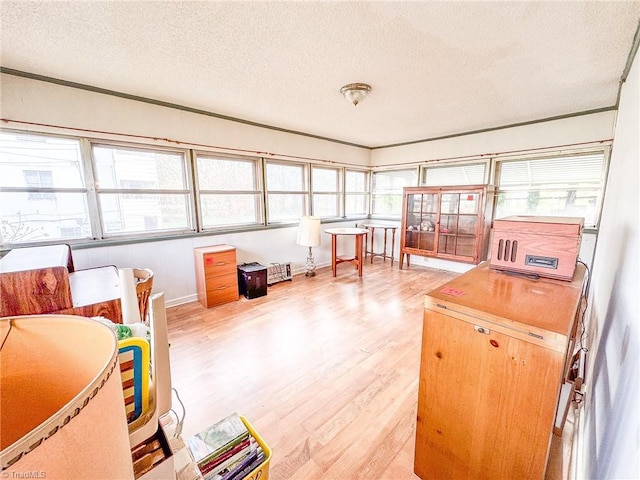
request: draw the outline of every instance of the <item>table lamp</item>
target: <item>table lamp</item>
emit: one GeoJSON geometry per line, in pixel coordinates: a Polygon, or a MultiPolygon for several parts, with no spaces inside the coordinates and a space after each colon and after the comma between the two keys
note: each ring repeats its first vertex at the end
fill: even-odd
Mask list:
{"type": "Polygon", "coordinates": [[[297,244],[308,247],[308,253],[306,261],[306,271],[305,276],[310,277],[315,276],[316,265],[315,265],[312,253],[312,247],[319,246],[320,244],[320,217],[303,216],[300,221],[297,238],[297,244]]]}
{"type": "Polygon", "coordinates": [[[26,473],[32,478],[61,479],[133,479],[134,475],[118,359],[117,339],[108,327],[88,318],[65,315],[33,315],[0,318],[0,418],[2,426],[0,433],[0,459],[3,478],[23,478],[26,473]]]}

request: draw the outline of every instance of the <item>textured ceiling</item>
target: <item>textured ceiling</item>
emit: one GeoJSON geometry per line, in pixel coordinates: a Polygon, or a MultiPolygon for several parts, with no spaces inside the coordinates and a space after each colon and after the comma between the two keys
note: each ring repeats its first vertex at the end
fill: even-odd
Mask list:
{"type": "Polygon", "coordinates": [[[640,17],[640,1],[580,2],[460,2],[188,1],[0,1],[0,63],[3,67],[172,103],[271,126],[371,147],[401,143],[543,119],[613,106],[640,17]],[[339,94],[341,85],[360,81],[372,85],[370,96],[355,108],[339,94]]]}

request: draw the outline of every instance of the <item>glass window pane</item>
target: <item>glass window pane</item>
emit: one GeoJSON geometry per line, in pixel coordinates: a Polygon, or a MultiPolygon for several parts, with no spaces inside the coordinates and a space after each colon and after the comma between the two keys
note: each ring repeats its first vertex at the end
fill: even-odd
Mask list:
{"type": "Polygon", "coordinates": [[[99,199],[104,225],[105,234],[117,234],[174,230],[186,230],[190,228],[189,221],[188,194],[130,194],[116,193],[114,194],[100,194],[99,199]]]}
{"type": "Polygon", "coordinates": [[[299,194],[269,194],[268,198],[269,206],[269,222],[298,221],[305,213],[305,195],[299,194]]]}
{"type": "Polygon", "coordinates": [[[16,243],[86,238],[92,238],[85,193],[68,193],[64,192],[46,193],[47,197],[32,198],[32,193],[22,192],[0,192],[0,231],[2,243],[16,243]]]}
{"type": "Polygon", "coordinates": [[[378,172],[374,172],[372,178],[372,184],[373,188],[372,195],[372,215],[382,215],[394,217],[401,217],[402,211],[402,199],[403,187],[412,186],[417,186],[417,169],[410,169],[408,170],[402,170],[378,172]]]}
{"type": "Polygon", "coordinates": [[[200,201],[202,209],[202,220],[204,228],[235,225],[252,224],[259,223],[259,215],[261,203],[260,196],[257,194],[204,194],[200,196],[200,201]]]}
{"type": "Polygon", "coordinates": [[[346,173],[345,182],[346,192],[354,193],[357,192],[367,192],[367,172],[357,171],[353,171],[347,170],[346,173]]]}
{"type": "Polygon", "coordinates": [[[245,191],[256,190],[257,181],[256,168],[256,161],[250,160],[224,159],[197,155],[197,168],[198,182],[201,189],[206,190],[226,190],[245,191]]]}
{"type": "Polygon", "coordinates": [[[118,148],[102,146],[93,146],[93,153],[99,189],[144,189],[167,190],[183,190],[187,188],[184,156],[179,153],[133,149],[118,148]]]}
{"type": "Polygon", "coordinates": [[[321,217],[335,217],[339,216],[339,199],[338,195],[322,194],[314,194],[313,199],[313,215],[321,217]]]}
{"type": "Polygon", "coordinates": [[[402,194],[403,187],[417,185],[417,173],[416,169],[412,169],[408,170],[402,170],[378,172],[374,172],[372,178],[373,182],[373,192],[378,193],[397,193],[402,194]]]}
{"type": "Polygon", "coordinates": [[[373,195],[372,200],[372,213],[379,215],[400,216],[402,208],[402,195],[383,194],[381,195],[373,195]]]}
{"type": "Polygon", "coordinates": [[[602,153],[597,154],[576,156],[501,162],[500,170],[500,188],[504,190],[514,187],[536,187],[543,188],[547,187],[570,186],[576,187],[585,186],[599,186],[602,182],[602,177],[604,158],[602,153]]]}
{"type": "Polygon", "coordinates": [[[315,192],[338,192],[338,179],[339,177],[337,169],[329,169],[316,167],[312,167],[312,190],[315,192]]]}
{"type": "Polygon", "coordinates": [[[590,189],[574,190],[543,190],[498,192],[497,199],[495,218],[502,218],[507,216],[516,215],[563,216],[581,217],[585,218],[585,226],[596,226],[596,220],[598,200],[601,194],[601,190],[590,189]]]}
{"type": "Polygon", "coordinates": [[[485,174],[485,163],[451,166],[425,167],[425,179],[424,184],[428,186],[472,185],[484,184],[485,174]]]}
{"type": "Polygon", "coordinates": [[[604,153],[598,153],[563,157],[509,161],[499,163],[499,187],[494,218],[501,218],[512,215],[571,216],[585,218],[585,227],[595,227],[597,220],[598,210],[603,190],[604,180],[604,153]]]}
{"type": "Polygon", "coordinates": [[[73,139],[57,138],[5,132],[0,132],[0,187],[85,188],[80,147],[80,142],[73,139]]]}
{"type": "Polygon", "coordinates": [[[275,191],[305,191],[304,168],[302,165],[290,165],[274,163],[266,163],[266,180],[268,190],[275,191]]]}
{"type": "Polygon", "coordinates": [[[345,194],[345,213],[347,216],[352,215],[367,215],[367,210],[368,196],[361,194],[345,194]]]}

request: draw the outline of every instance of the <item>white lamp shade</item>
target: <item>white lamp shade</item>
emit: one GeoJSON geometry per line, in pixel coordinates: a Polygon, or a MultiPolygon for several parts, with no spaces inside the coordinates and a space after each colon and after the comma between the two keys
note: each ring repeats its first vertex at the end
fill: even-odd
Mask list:
{"type": "Polygon", "coordinates": [[[1,379],[0,400],[1,428],[0,457],[5,478],[17,478],[27,472],[39,472],[48,479],[91,479],[104,478],[133,479],[134,477],[115,335],[108,327],[88,318],[64,315],[35,315],[0,318],[0,334],[4,344],[0,352],[1,379]]]}
{"type": "Polygon", "coordinates": [[[135,279],[132,268],[118,268],[119,281],[119,285],[121,296],[121,301],[123,324],[132,324],[141,322],[140,311],[136,292],[135,279]]]}
{"type": "Polygon", "coordinates": [[[303,216],[300,221],[297,239],[297,244],[304,246],[311,247],[320,246],[320,217],[303,216]]]}

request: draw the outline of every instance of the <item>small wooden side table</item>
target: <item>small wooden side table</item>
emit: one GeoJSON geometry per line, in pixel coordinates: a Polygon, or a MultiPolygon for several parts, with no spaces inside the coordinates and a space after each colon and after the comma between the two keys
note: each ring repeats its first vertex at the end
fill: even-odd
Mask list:
{"type": "Polygon", "coordinates": [[[395,237],[398,226],[375,224],[365,224],[361,226],[367,229],[371,232],[370,248],[368,251],[365,244],[365,258],[368,253],[372,263],[375,256],[382,257],[385,262],[387,258],[391,259],[391,266],[393,266],[394,259],[395,237]],[[381,253],[376,253],[374,249],[374,234],[376,228],[384,230],[383,243],[383,249],[381,253]],[[389,256],[387,253],[387,232],[391,229],[391,250],[389,256]]]}
{"type": "Polygon", "coordinates": [[[337,265],[344,262],[349,262],[355,264],[358,270],[358,276],[362,277],[363,253],[363,237],[370,231],[365,228],[331,228],[324,231],[332,236],[332,269],[333,277],[336,276],[337,265]],[[337,237],[340,235],[350,235],[355,237],[355,253],[353,258],[348,258],[338,257],[337,252],[337,237]]]}

